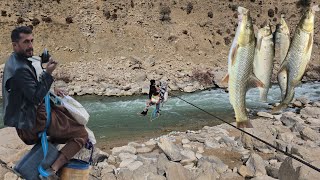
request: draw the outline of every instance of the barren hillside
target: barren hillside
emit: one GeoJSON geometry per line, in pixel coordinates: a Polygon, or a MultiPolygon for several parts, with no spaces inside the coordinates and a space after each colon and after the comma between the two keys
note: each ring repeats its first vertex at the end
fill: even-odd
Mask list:
{"type": "MultiPolygon", "coordinates": [[[[256,26],[260,27],[264,22],[271,22],[274,31],[282,13],[284,13],[292,35],[307,3],[320,4],[319,0],[283,0],[279,1],[265,0],[169,0],[162,1],[152,0],[129,0],[123,1],[107,0],[1,0],[0,9],[0,25],[2,32],[0,39],[0,60],[3,64],[11,52],[10,33],[13,28],[20,25],[31,25],[34,31],[36,55],[40,54],[45,46],[60,63],[60,67],[57,71],[57,79],[63,80],[68,83],[70,92],[81,94],[129,95],[141,92],[141,84],[146,85],[149,79],[153,78],[167,80],[173,89],[182,89],[186,92],[204,88],[213,85],[211,79],[217,83],[227,69],[227,55],[234,36],[237,23],[237,6],[244,6],[250,10],[256,26]],[[84,88],[90,90],[80,92],[84,88]],[[130,88],[133,92],[127,92],[130,88]]],[[[311,65],[307,74],[310,79],[320,79],[319,71],[320,13],[318,12],[316,19],[315,32],[311,65]]]]}

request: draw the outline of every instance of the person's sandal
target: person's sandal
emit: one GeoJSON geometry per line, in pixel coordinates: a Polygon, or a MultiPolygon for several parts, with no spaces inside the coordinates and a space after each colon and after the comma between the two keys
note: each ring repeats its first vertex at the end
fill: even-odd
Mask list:
{"type": "Polygon", "coordinates": [[[148,110],[145,110],[141,112],[141,115],[145,116],[147,114],[148,110]]]}
{"type": "Polygon", "coordinates": [[[59,180],[60,179],[58,175],[56,173],[56,171],[55,171],[51,168],[45,170],[50,174],[48,177],[44,177],[41,175],[39,175],[40,180],[59,180]]]}

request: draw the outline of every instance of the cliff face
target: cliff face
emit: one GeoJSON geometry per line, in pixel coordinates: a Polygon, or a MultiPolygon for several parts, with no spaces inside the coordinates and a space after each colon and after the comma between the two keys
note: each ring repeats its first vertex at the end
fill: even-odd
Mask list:
{"type": "MultiPolygon", "coordinates": [[[[227,67],[227,55],[234,36],[237,23],[237,6],[243,6],[249,9],[254,20],[254,24],[259,27],[265,22],[271,21],[273,31],[281,16],[284,13],[292,35],[307,3],[315,4],[317,0],[311,1],[302,0],[298,1],[290,0],[275,1],[269,0],[264,1],[254,0],[228,0],[223,1],[215,0],[168,0],[164,1],[150,0],[132,0],[122,1],[110,0],[106,1],[100,0],[37,0],[32,1],[24,0],[2,0],[0,6],[0,24],[2,32],[0,39],[0,60],[3,64],[11,51],[10,32],[17,25],[33,25],[36,55],[40,54],[45,47],[49,49],[50,53],[60,62],[61,66],[56,72],[58,78],[68,83],[70,91],[80,94],[92,92],[98,94],[126,94],[125,89],[136,89],[128,94],[141,92],[141,85],[146,84],[150,78],[168,80],[173,89],[182,89],[186,91],[191,91],[213,85],[212,80],[218,83],[226,71],[227,67]],[[86,86],[93,89],[87,92],[79,92],[74,89],[82,89],[86,86]],[[111,88],[117,88],[116,93],[111,88]]],[[[319,79],[319,45],[320,41],[319,30],[320,17],[319,12],[316,17],[315,32],[311,64],[307,74],[310,79],[319,79]]]]}

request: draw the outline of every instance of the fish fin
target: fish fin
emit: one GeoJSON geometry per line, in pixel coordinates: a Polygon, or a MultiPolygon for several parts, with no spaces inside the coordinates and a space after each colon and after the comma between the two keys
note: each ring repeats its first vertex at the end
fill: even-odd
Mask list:
{"type": "Polygon", "coordinates": [[[312,46],[313,42],[312,44],[313,40],[313,37],[311,33],[309,33],[309,38],[308,43],[306,47],[305,52],[308,52],[312,46]]]}
{"type": "Polygon", "coordinates": [[[288,83],[287,80],[288,77],[287,70],[286,68],[283,68],[278,72],[277,77],[278,83],[280,87],[281,93],[281,100],[283,100],[285,96],[287,87],[288,86],[287,83],[288,83]],[[285,84],[281,84],[281,82],[285,82],[285,84]],[[283,79],[283,80],[281,79],[282,77],[283,79]]]}
{"type": "Polygon", "coordinates": [[[252,74],[250,78],[249,85],[250,89],[252,87],[259,87],[264,88],[265,87],[264,83],[259,80],[256,76],[252,74]]]}
{"type": "Polygon", "coordinates": [[[236,126],[239,128],[253,128],[253,126],[250,122],[249,120],[241,122],[236,122],[236,126]]]}
{"type": "Polygon", "coordinates": [[[315,12],[320,11],[320,6],[318,5],[314,5],[310,8],[315,12]]]}
{"type": "Polygon", "coordinates": [[[295,87],[300,86],[302,84],[301,81],[298,81],[291,84],[293,85],[291,86],[295,87]]]}
{"type": "Polygon", "coordinates": [[[256,46],[257,50],[259,50],[260,51],[262,43],[262,39],[264,38],[261,37],[257,39],[257,45],[256,46]]]}
{"type": "Polygon", "coordinates": [[[234,65],[236,61],[236,53],[239,47],[239,45],[238,43],[235,47],[235,48],[232,49],[231,60],[231,64],[234,65]]]}
{"type": "Polygon", "coordinates": [[[254,24],[253,26],[254,32],[256,39],[258,37],[258,33],[259,29],[257,25],[254,24]]]}
{"type": "Polygon", "coordinates": [[[223,83],[224,84],[229,82],[229,73],[227,73],[223,79],[222,78],[221,83],[223,83]]]}
{"type": "Polygon", "coordinates": [[[267,94],[262,94],[264,95],[260,95],[260,101],[263,102],[267,102],[267,94]]]}
{"type": "Polygon", "coordinates": [[[280,104],[272,109],[271,114],[274,114],[282,111],[288,107],[288,104],[282,103],[280,103],[280,104]]]}

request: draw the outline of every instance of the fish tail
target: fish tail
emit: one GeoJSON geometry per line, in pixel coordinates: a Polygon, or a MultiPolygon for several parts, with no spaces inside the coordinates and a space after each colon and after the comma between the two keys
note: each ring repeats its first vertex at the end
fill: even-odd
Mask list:
{"type": "Polygon", "coordinates": [[[260,101],[263,102],[267,102],[267,95],[268,93],[267,89],[263,88],[264,89],[260,89],[260,101]]]}
{"type": "Polygon", "coordinates": [[[274,114],[283,110],[287,108],[288,106],[288,104],[284,103],[282,103],[272,109],[271,114],[274,114]]]}
{"type": "Polygon", "coordinates": [[[253,126],[250,122],[249,120],[245,120],[247,121],[236,122],[236,126],[239,128],[253,128],[253,126]]]}

